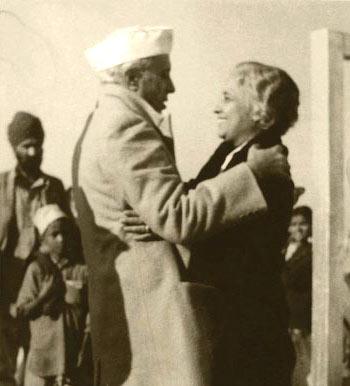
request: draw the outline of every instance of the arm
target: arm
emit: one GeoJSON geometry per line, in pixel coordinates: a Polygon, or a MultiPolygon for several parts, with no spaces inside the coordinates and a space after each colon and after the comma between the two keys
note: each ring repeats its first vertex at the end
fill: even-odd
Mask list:
{"type": "Polygon", "coordinates": [[[184,185],[175,166],[170,158],[158,133],[153,126],[141,117],[135,115],[124,118],[123,124],[115,124],[121,120],[118,111],[114,111],[115,116],[110,116],[108,124],[109,134],[104,140],[101,158],[101,167],[108,177],[121,182],[129,204],[140,216],[143,221],[149,225],[152,230],[163,238],[175,243],[188,243],[198,240],[228,227],[251,215],[266,209],[266,204],[252,171],[245,163],[214,178],[201,183],[194,189],[187,193],[184,185]]]}
{"type": "Polygon", "coordinates": [[[41,312],[43,303],[45,299],[39,296],[39,268],[36,263],[31,263],[28,268],[25,275],[21,288],[19,292],[18,297],[16,304],[16,308],[17,316],[28,319],[33,319],[38,316],[41,312]]]}

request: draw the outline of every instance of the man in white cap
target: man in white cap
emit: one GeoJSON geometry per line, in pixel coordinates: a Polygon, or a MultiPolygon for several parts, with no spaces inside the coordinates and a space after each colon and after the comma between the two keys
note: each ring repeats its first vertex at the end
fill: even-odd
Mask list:
{"type": "Polygon", "coordinates": [[[77,146],[73,163],[73,186],[86,259],[89,267],[91,325],[97,385],[214,386],[212,358],[220,332],[220,314],[223,309],[223,297],[218,289],[189,281],[186,271],[190,255],[191,244],[264,212],[267,205],[257,182],[273,173],[289,179],[289,166],[280,146],[263,150],[253,148],[249,153],[247,162],[199,184],[195,189],[187,192],[176,167],[174,159],[159,128],[167,96],[175,90],[170,77],[170,53],[172,42],[172,30],[162,27],[140,28],[136,27],[117,31],[86,52],[87,58],[102,80],[102,95],[91,120],[87,125],[77,146]],[[133,208],[141,218],[162,240],[143,242],[130,241],[123,232],[119,221],[122,211],[133,208]]]}

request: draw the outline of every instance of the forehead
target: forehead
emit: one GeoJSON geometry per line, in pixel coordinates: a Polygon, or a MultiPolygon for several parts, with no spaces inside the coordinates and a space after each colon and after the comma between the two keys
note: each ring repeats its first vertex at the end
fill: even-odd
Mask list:
{"type": "Polygon", "coordinates": [[[67,225],[67,219],[65,218],[60,218],[49,224],[44,234],[44,236],[53,234],[53,233],[61,231],[65,229],[67,225]]]}
{"type": "Polygon", "coordinates": [[[169,55],[160,55],[152,57],[152,61],[150,67],[153,71],[161,72],[164,71],[170,71],[171,67],[171,63],[170,60],[169,55]]]}
{"type": "Polygon", "coordinates": [[[29,137],[19,143],[16,147],[36,146],[40,146],[41,145],[41,141],[38,139],[33,137],[29,137]]]}
{"type": "Polygon", "coordinates": [[[307,221],[306,217],[302,214],[296,214],[292,215],[291,221],[294,222],[307,222],[307,221]]]}
{"type": "Polygon", "coordinates": [[[247,88],[244,84],[240,84],[237,77],[233,75],[232,75],[225,81],[223,89],[223,93],[225,93],[231,95],[244,95],[248,94],[246,92],[247,88]]]}

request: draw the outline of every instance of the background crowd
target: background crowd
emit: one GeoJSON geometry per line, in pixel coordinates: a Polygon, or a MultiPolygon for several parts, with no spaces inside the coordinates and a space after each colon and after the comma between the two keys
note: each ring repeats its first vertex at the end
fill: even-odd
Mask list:
{"type": "Polygon", "coordinates": [[[1,386],[19,384],[68,385],[72,382],[77,385],[89,385],[92,381],[92,368],[89,335],[87,296],[87,274],[81,247],[79,232],[70,207],[71,199],[60,180],[42,172],[41,167],[43,152],[44,132],[40,119],[27,112],[17,112],[8,127],[8,138],[17,159],[17,164],[13,170],[2,173],[0,177],[1,239],[0,261],[1,265],[0,342],[0,382],[1,386]]]}

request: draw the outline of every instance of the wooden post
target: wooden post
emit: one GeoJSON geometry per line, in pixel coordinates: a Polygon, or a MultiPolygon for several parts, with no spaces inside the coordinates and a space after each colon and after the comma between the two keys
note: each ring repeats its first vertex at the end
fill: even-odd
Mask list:
{"type": "Polygon", "coordinates": [[[318,30],[311,33],[311,89],[313,158],[314,198],[313,208],[314,212],[313,233],[313,297],[312,340],[312,386],[341,386],[342,380],[343,329],[344,284],[343,275],[344,243],[346,239],[345,214],[345,160],[346,156],[343,105],[343,80],[344,76],[343,72],[344,60],[347,56],[349,35],[327,30],[318,30]]]}

